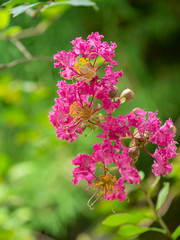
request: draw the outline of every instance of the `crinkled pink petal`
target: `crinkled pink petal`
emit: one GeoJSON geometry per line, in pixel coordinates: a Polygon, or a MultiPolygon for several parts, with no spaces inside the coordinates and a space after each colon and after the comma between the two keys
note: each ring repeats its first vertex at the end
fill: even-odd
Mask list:
{"type": "Polygon", "coordinates": [[[76,185],[78,185],[79,181],[84,180],[86,180],[90,186],[92,184],[92,180],[95,178],[94,175],[96,167],[96,162],[90,155],[84,154],[80,154],[74,158],[72,162],[75,165],[79,165],[79,167],[75,168],[72,173],[73,175],[73,177],[72,182],[76,185]]]}

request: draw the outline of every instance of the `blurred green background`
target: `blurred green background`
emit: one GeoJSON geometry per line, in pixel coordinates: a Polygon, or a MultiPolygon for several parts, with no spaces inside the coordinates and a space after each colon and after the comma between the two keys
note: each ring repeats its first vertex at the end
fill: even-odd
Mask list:
{"type": "MultiPolygon", "coordinates": [[[[37,11],[39,6],[34,6],[25,13],[25,8],[19,16],[13,17],[9,12],[17,13],[16,4],[28,2],[12,0],[0,7],[0,110],[1,114],[0,125],[0,240],[77,240],[124,239],[116,234],[116,228],[109,228],[101,224],[102,220],[112,212],[110,202],[97,203],[93,212],[88,209],[87,202],[93,193],[86,191],[86,183],[82,183],[77,187],[71,182],[72,160],[78,153],[91,153],[93,144],[97,141],[95,131],[88,139],[83,136],[74,143],[67,143],[56,138],[55,130],[49,122],[48,115],[54,104],[57,88],[56,83],[61,79],[58,70],[53,67],[53,55],[59,51],[72,49],[70,41],[79,36],[85,39],[92,32],[98,32],[104,36],[105,41],[117,42],[116,56],[115,60],[120,64],[115,67],[115,71],[123,70],[124,75],[120,82],[119,87],[121,91],[128,87],[135,92],[135,98],[133,102],[125,104],[117,111],[115,115],[128,113],[135,107],[140,107],[148,111],[160,110],[158,115],[163,123],[170,117],[177,127],[176,140],[180,139],[180,86],[179,47],[180,33],[179,22],[180,8],[179,1],[158,0],[160,1],[126,0],[72,1],[77,4],[63,4],[37,11]],[[38,56],[35,60],[17,64],[13,61],[24,58],[22,51],[22,45],[26,48],[25,55],[38,56]],[[5,65],[13,62],[14,66],[5,65]]],[[[177,226],[179,221],[180,212],[179,205],[180,197],[179,192],[180,166],[178,159],[173,160],[175,168],[172,173],[165,179],[171,183],[171,190],[162,210],[165,220],[172,232],[177,226]]],[[[147,211],[144,198],[138,187],[127,186],[130,201],[119,204],[115,202],[113,206],[117,212],[125,212],[135,209],[143,208],[147,211]]],[[[143,152],[137,166],[146,173],[146,185],[153,181],[150,172],[153,159],[143,152]]],[[[157,239],[166,239],[162,234],[149,232],[135,238],[140,240],[157,239]]],[[[29,1],[30,5],[38,2],[34,0],[29,1]]],[[[152,145],[148,151],[153,151],[152,145]]],[[[156,201],[156,191],[153,197],[156,201]]],[[[1,5],[8,1],[1,1],[1,5]]],[[[161,180],[160,188],[164,180],[161,180]]]]}

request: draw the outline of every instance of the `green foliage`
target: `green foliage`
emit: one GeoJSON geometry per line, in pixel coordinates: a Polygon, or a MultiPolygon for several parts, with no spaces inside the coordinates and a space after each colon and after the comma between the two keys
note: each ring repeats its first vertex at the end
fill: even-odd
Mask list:
{"type": "Polygon", "coordinates": [[[149,231],[153,231],[158,232],[165,233],[165,231],[159,228],[148,228],[132,225],[129,224],[121,227],[120,228],[119,230],[118,233],[120,236],[131,237],[144,233],[149,231]]]}
{"type": "Polygon", "coordinates": [[[0,20],[1,18],[0,25],[0,29],[3,29],[7,27],[9,23],[10,19],[10,15],[8,10],[6,9],[0,9],[0,20]]]}
{"type": "Polygon", "coordinates": [[[157,203],[156,206],[156,210],[159,210],[162,205],[166,199],[167,195],[169,191],[169,183],[167,182],[165,182],[163,187],[160,191],[158,195],[157,203]]]}
{"type": "Polygon", "coordinates": [[[180,224],[175,230],[172,235],[172,238],[175,240],[180,236],[180,224]]]}
{"type": "Polygon", "coordinates": [[[146,217],[140,213],[136,213],[136,212],[134,213],[124,213],[111,215],[106,218],[103,222],[104,225],[105,223],[105,225],[113,227],[118,226],[125,224],[132,223],[134,224],[139,222],[146,217]]]}

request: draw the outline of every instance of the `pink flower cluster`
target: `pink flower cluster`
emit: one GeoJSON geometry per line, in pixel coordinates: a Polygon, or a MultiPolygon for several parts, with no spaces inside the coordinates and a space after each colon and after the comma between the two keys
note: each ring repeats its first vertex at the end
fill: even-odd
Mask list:
{"type": "Polygon", "coordinates": [[[116,85],[122,76],[122,71],[118,72],[113,72],[113,66],[119,64],[113,59],[115,56],[114,50],[117,44],[111,42],[110,46],[107,42],[101,42],[103,36],[98,33],[92,33],[86,41],[79,37],[72,41],[73,46],[72,50],[68,52],[64,51],[59,52],[53,57],[56,61],[54,65],[60,68],[60,75],[66,80],[71,80],[70,85],[65,81],[58,82],[58,98],[55,99],[55,104],[49,116],[51,122],[56,129],[57,137],[71,142],[75,141],[86,128],[91,128],[94,132],[98,127],[102,127],[103,132],[97,136],[103,139],[103,143],[96,143],[93,147],[94,151],[92,155],[84,154],[80,154],[73,159],[73,163],[76,167],[73,171],[73,182],[76,186],[82,180],[86,180],[89,188],[91,188],[95,191],[88,204],[91,208],[96,201],[102,197],[107,200],[112,200],[117,199],[121,202],[127,198],[125,191],[125,182],[132,184],[136,184],[140,181],[140,177],[136,168],[135,164],[139,157],[141,148],[154,158],[154,162],[152,172],[157,176],[161,175],[164,176],[172,171],[172,164],[169,164],[169,160],[177,155],[176,151],[175,132],[173,122],[168,119],[162,127],[161,122],[157,117],[157,113],[147,112],[139,108],[135,109],[127,115],[112,116],[113,112],[120,107],[121,103],[132,100],[134,93],[128,88],[120,94],[116,85]],[[150,142],[158,146],[153,154],[147,151],[146,146],[150,142]],[[103,77],[99,77],[101,72],[105,72],[103,77]],[[101,113],[104,108],[106,116],[101,113]],[[103,71],[105,65],[105,70],[103,71]]]}

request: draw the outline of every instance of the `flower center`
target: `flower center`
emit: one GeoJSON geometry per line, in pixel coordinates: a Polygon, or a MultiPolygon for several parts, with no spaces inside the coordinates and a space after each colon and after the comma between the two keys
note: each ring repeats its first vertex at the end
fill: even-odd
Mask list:
{"type": "Polygon", "coordinates": [[[92,108],[86,103],[83,104],[83,107],[80,102],[73,102],[75,103],[71,104],[70,109],[70,114],[74,119],[75,122],[81,120],[81,121],[85,121],[85,122],[91,118],[92,112],[92,108]]]}
{"type": "Polygon", "coordinates": [[[74,68],[78,72],[79,76],[77,76],[78,80],[82,81],[86,81],[86,82],[90,81],[96,76],[97,68],[97,67],[92,65],[88,60],[90,59],[88,58],[80,58],[78,62],[75,63],[74,68]]]}
{"type": "Polygon", "coordinates": [[[112,174],[108,174],[104,176],[100,176],[99,179],[99,181],[97,183],[93,184],[94,187],[99,188],[101,192],[99,193],[103,194],[107,194],[106,193],[110,194],[113,193],[114,189],[114,186],[117,184],[116,177],[111,175],[112,174]]]}

